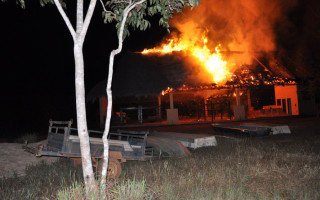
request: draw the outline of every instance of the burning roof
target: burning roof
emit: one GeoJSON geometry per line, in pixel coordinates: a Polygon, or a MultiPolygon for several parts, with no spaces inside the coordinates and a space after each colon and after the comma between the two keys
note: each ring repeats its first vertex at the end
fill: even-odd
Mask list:
{"type": "MultiPolygon", "coordinates": [[[[191,69],[182,62],[181,59],[185,59],[185,56],[178,52],[168,55],[161,55],[155,54],[147,56],[137,53],[133,53],[127,52],[119,61],[115,66],[114,76],[112,89],[113,91],[113,95],[118,97],[125,96],[139,96],[158,95],[162,93],[182,91],[208,90],[238,87],[256,87],[262,85],[280,85],[295,84],[295,81],[290,77],[286,76],[286,74],[273,72],[270,66],[259,64],[257,60],[251,65],[241,65],[234,73],[230,74],[230,78],[223,84],[210,83],[193,78],[193,74],[197,72],[198,68],[191,69]]],[[[103,80],[94,87],[89,93],[87,97],[88,101],[93,101],[98,97],[106,95],[106,80],[103,80]]]]}
{"type": "MultiPolygon", "coordinates": [[[[161,42],[163,43],[151,49],[146,49],[140,53],[128,53],[116,64],[113,85],[113,96],[128,96],[157,95],[164,92],[228,88],[237,87],[247,87],[263,85],[295,84],[293,78],[284,67],[278,65],[273,55],[276,50],[275,38],[273,27],[281,17],[284,6],[276,0],[232,0],[228,1],[210,0],[203,0],[201,6],[191,11],[185,10],[182,15],[175,15],[169,23],[176,30],[161,42]]],[[[89,97],[105,95],[106,79],[90,92],[89,97]]]]}

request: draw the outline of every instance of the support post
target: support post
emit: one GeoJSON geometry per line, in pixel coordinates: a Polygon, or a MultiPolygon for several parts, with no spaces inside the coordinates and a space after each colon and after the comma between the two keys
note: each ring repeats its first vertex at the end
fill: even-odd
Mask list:
{"type": "Polygon", "coordinates": [[[123,108],[120,108],[120,123],[123,124],[124,123],[123,116],[123,108]]]}
{"type": "Polygon", "coordinates": [[[173,98],[173,93],[169,93],[170,103],[170,109],[174,109],[173,98]]]}
{"type": "Polygon", "coordinates": [[[162,97],[161,93],[158,97],[158,117],[159,121],[162,121],[161,104],[162,102],[161,101],[161,95],[162,97]]]}
{"type": "Polygon", "coordinates": [[[248,106],[248,111],[253,111],[254,110],[251,104],[251,99],[250,90],[248,87],[247,92],[248,106]]]}
{"type": "Polygon", "coordinates": [[[143,122],[143,118],[142,107],[140,104],[138,107],[138,120],[139,124],[142,124],[143,122]]]}
{"type": "Polygon", "coordinates": [[[169,93],[170,103],[170,109],[165,110],[167,111],[167,123],[170,124],[178,124],[178,109],[174,109],[173,98],[173,93],[169,93]]]}
{"type": "Polygon", "coordinates": [[[237,104],[235,105],[240,106],[241,104],[240,93],[240,89],[238,88],[236,88],[236,102],[237,104]]]}
{"type": "Polygon", "coordinates": [[[208,115],[208,111],[207,98],[204,98],[204,119],[206,122],[208,115]]]}
{"type": "Polygon", "coordinates": [[[235,120],[244,120],[245,118],[245,112],[244,105],[241,105],[241,101],[240,100],[241,98],[240,93],[240,89],[238,88],[236,88],[236,106],[234,106],[234,116],[235,120]]]}

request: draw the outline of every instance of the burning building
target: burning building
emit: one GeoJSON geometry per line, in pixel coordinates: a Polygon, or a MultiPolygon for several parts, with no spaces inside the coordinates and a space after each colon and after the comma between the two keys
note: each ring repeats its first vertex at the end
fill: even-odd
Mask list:
{"type": "MultiPolygon", "coordinates": [[[[229,1],[211,0],[202,0],[202,5],[191,11],[185,10],[182,14],[174,16],[170,23],[174,31],[160,43],[153,48],[145,49],[141,52],[129,54],[119,62],[116,68],[113,86],[114,96],[119,97],[128,96],[132,97],[145,96],[158,96],[154,99],[160,108],[162,103],[167,102],[168,112],[167,118],[173,123],[177,123],[177,117],[195,116],[186,111],[175,110],[173,102],[173,93],[175,102],[203,102],[201,112],[205,119],[211,111],[211,118],[215,117],[214,112],[220,109],[221,119],[227,118],[234,119],[244,119],[250,112],[253,117],[260,115],[253,110],[261,110],[268,113],[299,115],[299,104],[297,94],[298,90],[294,78],[285,67],[278,63],[276,57],[277,51],[274,30],[274,26],[288,7],[288,2],[278,1],[233,0],[229,1]],[[262,98],[257,99],[258,94],[252,94],[258,90],[262,90],[262,98]],[[271,95],[265,91],[272,91],[271,95]],[[267,99],[272,99],[266,102],[262,102],[267,99]],[[228,106],[223,106],[227,102],[228,106]]],[[[194,110],[190,103],[185,103],[187,110],[194,110]]],[[[105,83],[100,83],[102,94],[105,90],[105,83]]],[[[98,91],[97,87],[92,91],[98,91]]]]}
{"type": "MultiPolygon", "coordinates": [[[[254,67],[247,65],[243,66],[230,75],[230,78],[225,80],[224,84],[218,84],[213,82],[209,83],[195,79],[188,81],[192,75],[193,71],[186,68],[181,61],[185,56],[178,52],[174,52],[174,55],[161,55],[155,54],[147,56],[139,53],[127,53],[119,61],[116,67],[113,84],[114,108],[114,112],[120,113],[121,108],[137,108],[134,112],[138,112],[138,106],[159,108],[158,113],[162,119],[167,119],[174,115],[171,123],[175,123],[179,120],[197,120],[237,119],[234,112],[234,107],[238,105],[241,113],[240,119],[249,116],[244,111],[249,109],[254,110],[262,110],[262,106],[274,104],[274,85],[295,85],[294,81],[283,76],[272,74],[272,71],[267,70],[267,66],[263,66],[256,62],[254,67]],[[256,93],[261,89],[264,93],[256,93]],[[166,116],[166,112],[172,113],[166,116]]],[[[106,105],[105,91],[106,79],[98,84],[88,95],[88,100],[93,100],[98,97],[100,100],[100,115],[101,123],[104,123],[104,118],[106,105]]]]}

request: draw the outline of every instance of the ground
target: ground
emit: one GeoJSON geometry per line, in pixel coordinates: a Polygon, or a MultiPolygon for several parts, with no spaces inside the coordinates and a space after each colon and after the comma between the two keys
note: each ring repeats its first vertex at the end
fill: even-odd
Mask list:
{"type": "MultiPolygon", "coordinates": [[[[0,173],[0,177],[9,177],[15,175],[24,175],[25,173],[25,168],[29,165],[34,165],[42,161],[50,162],[54,162],[58,159],[55,157],[37,157],[31,153],[28,152],[23,149],[23,144],[11,143],[0,143],[0,164],[1,168],[0,173]]],[[[37,146],[38,142],[37,143],[30,144],[28,145],[37,146]]],[[[42,141],[38,143],[41,143],[45,143],[45,141],[42,141]]]]}
{"type": "MultiPolygon", "coordinates": [[[[306,140],[314,142],[320,144],[320,129],[319,131],[320,120],[319,118],[309,117],[284,117],[280,118],[268,118],[255,120],[255,121],[278,124],[285,124],[289,126],[292,134],[288,135],[281,135],[271,136],[260,138],[254,138],[256,139],[263,140],[271,143],[275,141],[280,142],[294,142],[298,140],[306,140]]],[[[0,164],[1,168],[0,173],[0,177],[7,177],[15,175],[13,174],[23,175],[26,166],[36,164],[43,160],[47,162],[52,162],[58,159],[55,157],[37,157],[23,149],[23,144],[11,143],[0,143],[0,164]]],[[[177,132],[190,133],[205,133],[215,135],[212,128],[210,126],[210,122],[205,124],[191,124],[185,125],[159,126],[131,127],[130,130],[140,130],[177,132]]],[[[231,142],[235,140],[226,139],[225,137],[217,137],[218,144],[219,146],[219,142],[231,142]]],[[[232,138],[241,139],[243,138],[236,137],[232,134],[232,138]]],[[[37,146],[37,143],[28,144],[32,146],[37,146]]],[[[38,143],[44,144],[45,140],[38,143]]]]}

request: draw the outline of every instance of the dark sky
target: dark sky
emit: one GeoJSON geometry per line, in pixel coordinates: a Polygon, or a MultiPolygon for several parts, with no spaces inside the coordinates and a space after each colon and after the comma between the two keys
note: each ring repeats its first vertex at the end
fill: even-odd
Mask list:
{"type": "MultiPolygon", "coordinates": [[[[0,44],[1,48],[0,59],[1,68],[0,79],[1,100],[0,107],[0,131],[6,129],[18,129],[23,130],[27,127],[47,127],[49,118],[64,120],[75,117],[73,43],[72,38],[62,18],[54,5],[48,5],[43,8],[37,0],[26,1],[26,9],[22,9],[11,0],[5,3],[0,2],[0,44]]],[[[295,5],[275,27],[277,46],[282,55],[286,55],[281,61],[285,64],[290,64],[293,70],[310,62],[317,64],[320,53],[319,48],[320,7],[318,1],[310,0],[306,1],[297,0],[295,5]]],[[[86,92],[90,91],[94,85],[106,78],[107,74],[109,53],[117,44],[116,31],[113,24],[104,24],[101,15],[102,8],[98,1],[95,12],[87,34],[84,45],[85,74],[86,92]]],[[[145,32],[131,31],[130,37],[125,40],[123,52],[116,59],[115,64],[128,52],[140,51],[144,48],[152,47],[166,35],[166,30],[158,26],[157,20],[151,22],[152,27],[145,32]]],[[[75,14],[74,6],[67,4],[67,12],[73,23],[75,14]]]]}
{"type": "MultiPolygon", "coordinates": [[[[39,1],[26,1],[26,9],[22,9],[11,0],[4,3],[0,2],[0,44],[2,51],[0,55],[1,70],[0,77],[1,102],[0,107],[1,114],[0,119],[1,129],[24,129],[24,125],[32,128],[38,126],[47,126],[49,118],[60,120],[75,119],[74,76],[73,43],[72,38],[60,14],[54,5],[49,5],[41,7],[39,1]]],[[[97,1],[96,9],[87,34],[84,45],[85,74],[86,92],[88,93],[92,87],[100,81],[107,77],[108,62],[110,51],[116,47],[117,43],[116,31],[113,24],[105,25],[101,16],[102,9],[100,3],[97,1]]],[[[130,37],[125,40],[123,52],[130,51],[138,51],[144,48],[153,46],[155,41],[160,40],[166,31],[153,23],[152,28],[144,32],[136,31],[131,31],[130,37]]],[[[73,23],[75,22],[74,18],[76,13],[73,5],[67,4],[67,13],[73,23]]],[[[116,57],[116,62],[123,55],[121,54],[116,57]]]]}

